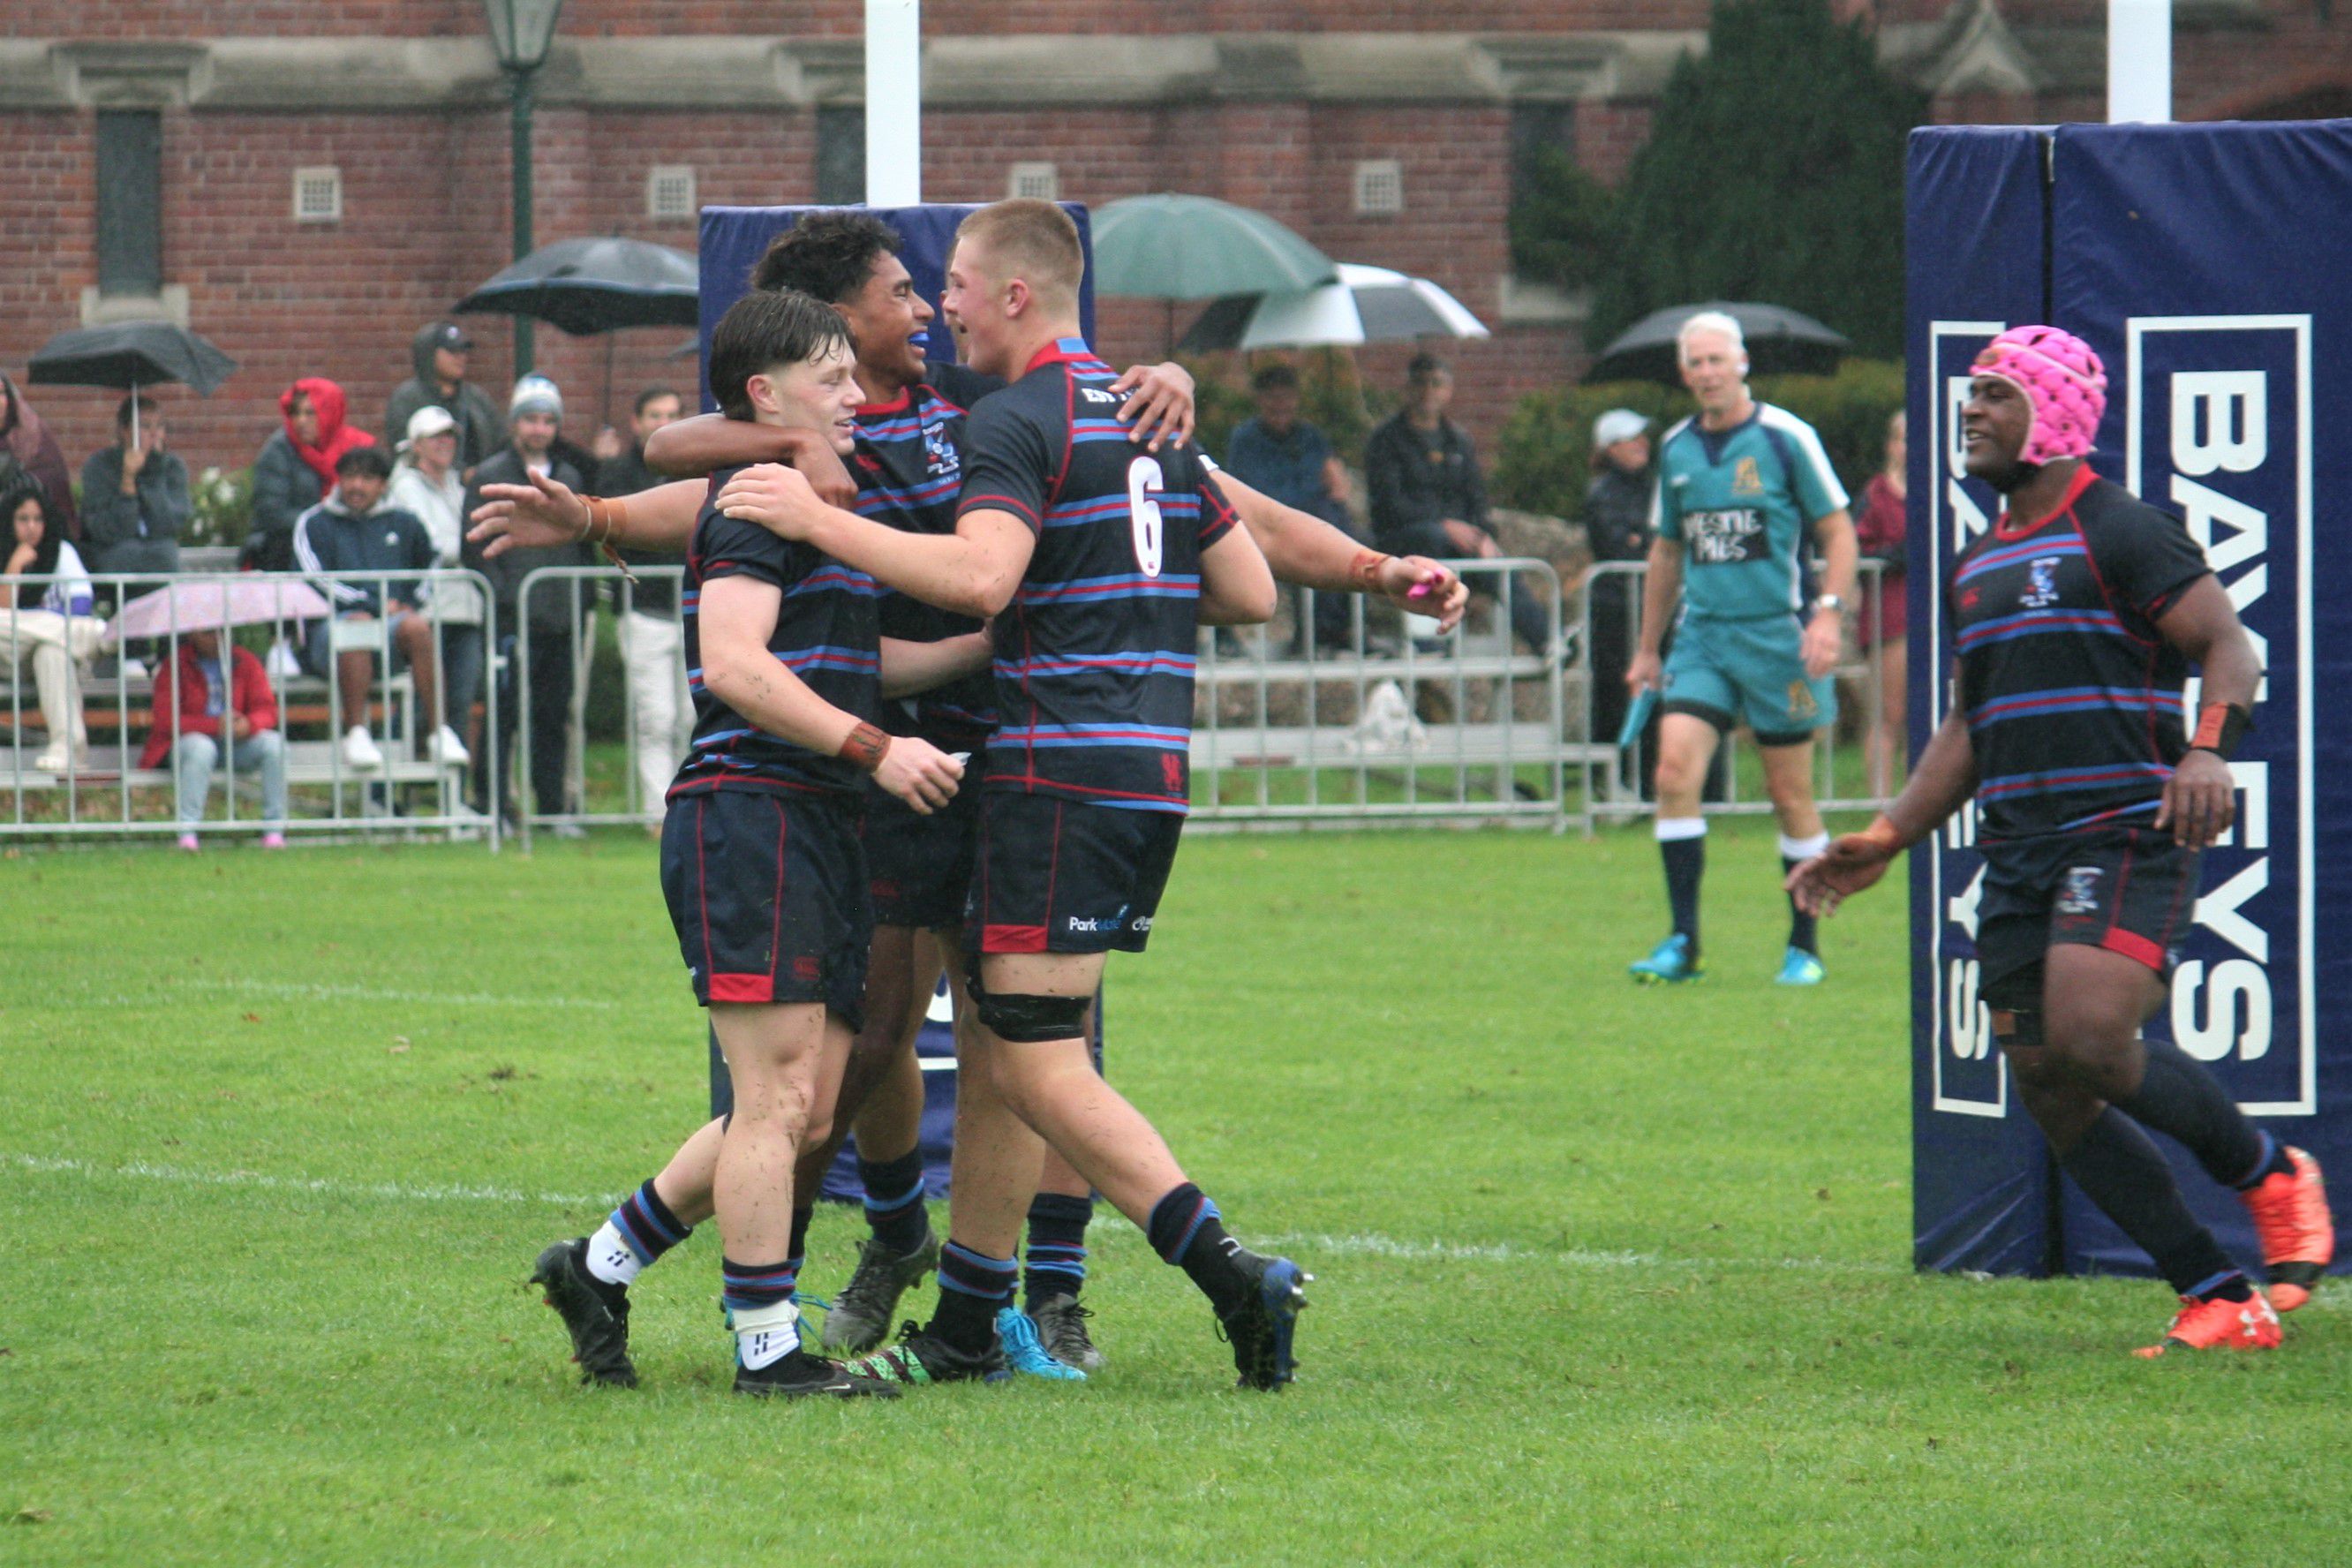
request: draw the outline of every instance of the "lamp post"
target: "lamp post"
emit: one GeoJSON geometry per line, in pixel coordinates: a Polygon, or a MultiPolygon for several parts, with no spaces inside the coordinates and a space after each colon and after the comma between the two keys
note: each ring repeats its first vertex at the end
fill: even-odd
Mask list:
{"type": "MultiPolygon", "coordinates": [[[[519,261],[533,248],[532,129],[534,76],[546,61],[563,0],[483,0],[499,65],[508,77],[511,99],[511,137],[513,258],[519,261]]],[[[514,372],[517,378],[534,369],[533,323],[529,316],[518,314],[514,320],[514,372]]]]}

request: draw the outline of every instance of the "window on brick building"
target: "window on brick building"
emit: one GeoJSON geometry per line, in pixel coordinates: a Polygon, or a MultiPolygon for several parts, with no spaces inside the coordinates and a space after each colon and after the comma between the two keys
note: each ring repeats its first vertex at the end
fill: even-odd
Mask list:
{"type": "Polygon", "coordinates": [[[1010,166],[1007,195],[1013,198],[1026,198],[1052,201],[1058,200],[1060,195],[1057,165],[1050,162],[1016,162],[1010,166]]]}
{"type": "Polygon", "coordinates": [[[163,290],[161,189],[161,114],[146,110],[100,110],[97,115],[97,238],[100,295],[154,298],[163,290]]]}
{"type": "Polygon", "coordinates": [[[1360,216],[1387,216],[1402,213],[1404,206],[1401,163],[1396,159],[1361,161],[1355,163],[1353,180],[1353,212],[1360,216]]]}
{"type": "Polygon", "coordinates": [[[819,205],[852,205],[864,202],[866,184],[864,110],[860,107],[819,108],[816,114],[816,160],[815,199],[819,205]]]}
{"type": "Polygon", "coordinates": [[[342,218],[342,190],[339,166],[298,167],[293,174],[293,218],[298,223],[338,223],[342,218]]]}
{"type": "Polygon", "coordinates": [[[1510,200],[1514,208],[1542,191],[1548,165],[1561,160],[1573,161],[1575,153],[1574,104],[1562,102],[1522,102],[1512,106],[1510,122],[1510,200]]]}
{"type": "Polygon", "coordinates": [[[646,209],[649,219],[663,222],[690,221],[698,214],[695,169],[687,165],[656,165],[648,172],[646,188],[646,209]]]}

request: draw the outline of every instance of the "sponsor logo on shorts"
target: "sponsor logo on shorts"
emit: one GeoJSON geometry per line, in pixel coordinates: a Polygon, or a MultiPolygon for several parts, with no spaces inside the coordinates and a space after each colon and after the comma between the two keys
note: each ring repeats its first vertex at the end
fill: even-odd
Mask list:
{"type": "Polygon", "coordinates": [[[815,983],[823,977],[819,960],[813,956],[800,956],[793,959],[791,966],[793,978],[800,983],[815,983]]]}
{"type": "Polygon", "coordinates": [[[2084,916],[2095,913],[2098,908],[2098,889],[2104,868],[2087,867],[2070,868],[2066,872],[2060,894],[2054,904],[2055,911],[2063,915],[2084,916]]]}
{"type": "Polygon", "coordinates": [[[1151,928],[1153,917],[1140,914],[1131,921],[1128,919],[1128,906],[1122,905],[1117,912],[1108,917],[1068,917],[1066,927],[1073,934],[1110,934],[1127,931],[1146,934],[1151,928]]]}

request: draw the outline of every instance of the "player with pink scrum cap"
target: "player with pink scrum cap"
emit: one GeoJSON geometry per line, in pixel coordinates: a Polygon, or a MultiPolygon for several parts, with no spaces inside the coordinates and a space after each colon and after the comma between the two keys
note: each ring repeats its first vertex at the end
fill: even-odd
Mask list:
{"type": "Polygon", "coordinates": [[[1973,795],[1985,868],[1977,916],[1980,992],[2024,1102],[2070,1177],[2153,1261],[2183,1302],[2162,1340],[2135,1353],[2152,1357],[2175,1349],[2271,1349],[2282,1342],[2278,1312],[2303,1305],[2334,1255],[2334,1228],[2316,1162],[2252,1125],[2209,1071],[2171,1042],[2143,1039],[2139,1028],[2161,1004],[2195,905],[2200,853],[2231,825],[2235,797],[2227,758],[2249,727],[2262,668],[2234,609],[2182,522],[2095,475],[2087,463],[2106,404],[2104,367],[2087,343],[2055,327],[2031,324],[2003,331],[1978,356],[1961,419],[1966,470],[2006,497],[2004,513],[1961,553],[1948,588],[1957,699],[1897,800],[1864,832],[1841,837],[1789,876],[1792,895],[1823,914],[1876,881],[1897,851],[1924,838],[1973,795]],[[2145,1129],[2169,1134],[2247,1205],[2261,1238],[2271,1290],[2267,1300],[2189,1209],[2172,1171],[2145,1129]],[[2184,721],[2184,681],[2192,664],[2201,669],[2203,703],[2192,728],[2184,721]]]}

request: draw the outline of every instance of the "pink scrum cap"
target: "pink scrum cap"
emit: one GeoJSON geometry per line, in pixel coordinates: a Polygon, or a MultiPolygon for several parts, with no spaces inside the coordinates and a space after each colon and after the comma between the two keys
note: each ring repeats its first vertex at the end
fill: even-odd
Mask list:
{"type": "Polygon", "coordinates": [[[2105,408],[2106,385],[2102,362],[2084,342],[2057,328],[2039,324],[2016,326],[1998,335],[1975,357],[1973,373],[1999,377],[2019,387],[2032,409],[2032,423],[2019,460],[2036,466],[2059,458],[2084,457],[2089,453],[2105,408]]]}

